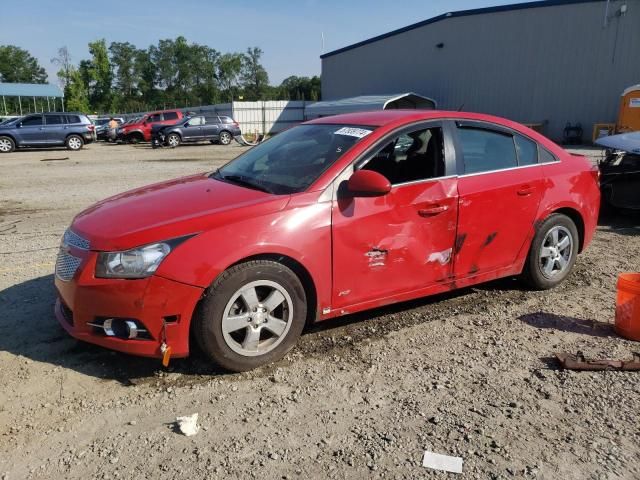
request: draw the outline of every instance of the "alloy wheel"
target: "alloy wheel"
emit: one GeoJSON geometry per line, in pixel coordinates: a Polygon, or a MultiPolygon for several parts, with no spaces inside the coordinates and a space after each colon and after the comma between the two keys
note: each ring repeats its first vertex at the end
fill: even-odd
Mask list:
{"type": "Polygon", "coordinates": [[[552,278],[562,273],[568,268],[573,250],[573,239],[570,231],[565,226],[557,225],[548,231],[542,243],[539,256],[541,271],[546,278],[552,278]]]}
{"type": "Polygon", "coordinates": [[[0,141],[0,152],[6,153],[11,152],[13,147],[11,141],[7,138],[1,138],[0,141]]]}
{"type": "Polygon", "coordinates": [[[222,132],[220,135],[220,136],[219,140],[222,145],[228,145],[231,141],[231,135],[227,132],[222,132]]]}
{"type": "Polygon", "coordinates": [[[82,147],[82,143],[80,139],[76,137],[71,137],[68,141],[68,145],[70,149],[74,150],[78,150],[82,147]]]}
{"type": "Polygon", "coordinates": [[[178,136],[176,135],[170,135],[167,140],[168,145],[173,148],[177,147],[179,145],[180,141],[178,136]]]}
{"type": "Polygon", "coordinates": [[[279,345],[286,336],[291,326],[293,319],[293,302],[289,294],[283,286],[275,282],[266,280],[258,280],[244,285],[234,293],[225,308],[222,321],[222,331],[224,340],[228,347],[238,354],[245,356],[254,356],[263,355],[271,351],[279,345]]]}

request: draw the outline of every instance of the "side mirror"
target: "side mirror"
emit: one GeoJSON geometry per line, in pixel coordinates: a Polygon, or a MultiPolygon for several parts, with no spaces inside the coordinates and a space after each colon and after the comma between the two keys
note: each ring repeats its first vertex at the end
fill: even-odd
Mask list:
{"type": "Polygon", "coordinates": [[[391,189],[391,185],[389,180],[381,174],[377,172],[369,170],[357,170],[349,179],[347,185],[348,190],[353,196],[360,197],[381,196],[389,193],[391,189]]]}

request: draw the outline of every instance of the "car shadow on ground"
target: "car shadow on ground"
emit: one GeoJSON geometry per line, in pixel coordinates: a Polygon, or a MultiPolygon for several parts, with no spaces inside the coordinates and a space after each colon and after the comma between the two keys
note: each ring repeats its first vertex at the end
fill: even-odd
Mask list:
{"type": "MultiPolygon", "coordinates": [[[[127,355],[73,339],[58,323],[53,312],[56,295],[52,274],[16,284],[0,291],[0,351],[5,351],[17,356],[73,370],[86,375],[107,380],[115,380],[124,385],[135,385],[159,379],[160,372],[168,370],[161,366],[160,360],[127,355]]],[[[334,339],[338,330],[342,329],[341,335],[350,337],[349,345],[362,339],[383,336],[392,331],[433,320],[432,313],[411,311],[429,306],[437,307],[441,314],[451,307],[449,302],[458,300],[469,294],[470,288],[401,303],[314,324],[308,327],[299,341],[296,350],[304,356],[324,354],[337,346],[334,339]]],[[[172,359],[169,371],[185,375],[195,382],[200,375],[209,378],[228,373],[207,360],[196,348],[188,359],[172,359]]],[[[278,364],[258,370],[256,375],[268,375],[278,364]]]]}
{"type": "Polygon", "coordinates": [[[612,323],[601,322],[589,319],[582,319],[559,315],[540,311],[520,316],[518,319],[529,325],[537,328],[552,329],[571,333],[575,333],[599,337],[617,337],[612,323]]]}
{"type": "Polygon", "coordinates": [[[640,211],[624,210],[615,209],[605,205],[601,209],[600,216],[598,220],[598,226],[607,231],[622,235],[630,235],[635,236],[640,235],[640,211]]]}

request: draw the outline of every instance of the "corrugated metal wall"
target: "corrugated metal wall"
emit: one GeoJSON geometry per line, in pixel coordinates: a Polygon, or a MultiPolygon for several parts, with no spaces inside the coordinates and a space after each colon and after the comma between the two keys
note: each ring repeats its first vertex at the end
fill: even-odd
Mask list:
{"type": "Polygon", "coordinates": [[[229,103],[186,108],[182,110],[200,113],[211,112],[232,117],[239,123],[244,133],[261,133],[274,134],[303,121],[304,117],[305,106],[309,105],[315,102],[295,101],[275,101],[235,102],[229,103]]]}
{"type": "Polygon", "coordinates": [[[593,124],[597,122],[615,122],[621,93],[627,86],[640,82],[640,0],[610,1],[608,21],[604,27],[606,1],[554,6],[453,17],[322,59],[322,96],[327,100],[352,96],[399,91],[412,91],[434,98],[442,109],[460,109],[495,114],[526,123],[545,123],[544,133],[553,138],[559,139],[567,122],[582,124],[586,139],[590,139],[593,124]],[[622,4],[628,5],[625,15],[618,14],[622,4]]]}

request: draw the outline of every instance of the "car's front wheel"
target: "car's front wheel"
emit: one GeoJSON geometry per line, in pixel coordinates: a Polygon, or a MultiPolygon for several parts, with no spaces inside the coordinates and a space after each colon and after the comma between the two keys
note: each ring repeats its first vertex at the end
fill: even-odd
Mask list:
{"type": "Polygon", "coordinates": [[[167,138],[166,142],[169,147],[174,148],[178,147],[180,145],[181,141],[181,140],[180,136],[174,133],[171,133],[167,138]]]}
{"type": "Polygon", "coordinates": [[[233,137],[230,133],[226,131],[222,131],[219,136],[219,143],[223,145],[229,145],[233,137]]]}
{"type": "Polygon", "coordinates": [[[539,225],[533,239],[523,273],[523,278],[527,284],[536,289],[546,289],[553,288],[564,280],[570,273],[576,261],[579,245],[579,236],[575,223],[567,215],[556,213],[551,215],[539,225]]]}
{"type": "Polygon", "coordinates": [[[12,152],[15,148],[15,143],[12,138],[5,136],[0,136],[0,153],[8,153],[12,152]]]}
{"type": "Polygon", "coordinates": [[[67,149],[74,151],[80,150],[83,147],[84,143],[83,138],[78,135],[70,135],[66,140],[66,145],[67,149]]]}
{"type": "Polygon", "coordinates": [[[294,346],[305,325],[307,311],[305,291],[297,275],[286,266],[273,261],[257,260],[236,265],[221,274],[207,291],[194,320],[193,331],[196,341],[207,356],[227,370],[238,372],[252,369],[280,359],[294,346]]]}

